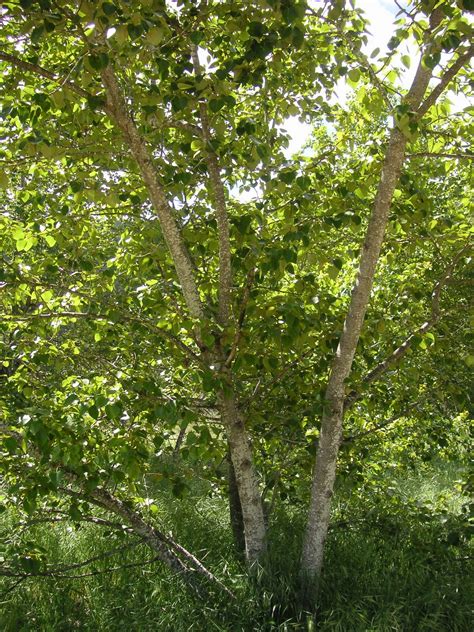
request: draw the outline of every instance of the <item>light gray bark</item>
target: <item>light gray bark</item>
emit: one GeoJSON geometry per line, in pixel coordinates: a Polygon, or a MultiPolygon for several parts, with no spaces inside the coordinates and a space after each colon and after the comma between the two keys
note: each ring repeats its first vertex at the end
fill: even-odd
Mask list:
{"type": "Polygon", "coordinates": [[[193,555],[170,537],[162,533],[147,523],[142,516],[104,489],[97,489],[92,492],[91,496],[95,499],[105,508],[124,519],[131,527],[134,533],[140,536],[157,555],[161,561],[184,580],[198,595],[202,595],[202,587],[197,581],[199,576],[222,589],[230,597],[234,598],[233,594],[193,555]],[[180,556],[187,562],[183,562],[180,556]]]}
{"type": "MultiPolygon", "coordinates": [[[[130,531],[139,536],[155,554],[158,559],[173,572],[182,578],[185,584],[200,596],[205,596],[205,590],[198,580],[199,577],[217,586],[234,599],[234,594],[193,555],[169,536],[164,534],[144,520],[143,516],[104,488],[97,488],[90,492],[79,491],[69,487],[59,488],[62,492],[74,498],[78,498],[98,506],[122,518],[130,527],[130,531]]],[[[63,464],[51,464],[61,471],[70,485],[81,488],[82,478],[63,464]]],[[[23,435],[5,424],[0,424],[0,433],[15,437],[19,442],[23,442],[23,435]]],[[[30,444],[31,452],[38,458],[39,454],[34,446],[30,444]]]]}
{"type": "Polygon", "coordinates": [[[235,474],[243,518],[245,538],[245,554],[247,562],[252,565],[259,559],[266,549],[266,529],[260,491],[253,460],[251,447],[242,417],[235,402],[232,392],[221,392],[219,398],[219,406],[223,422],[226,429],[230,454],[235,474]]]}
{"type": "MultiPolygon", "coordinates": [[[[349,376],[369,301],[376,267],[379,257],[388,220],[393,194],[400,175],[404,159],[407,139],[395,125],[391,133],[378,187],[361,254],[358,273],[337,351],[331,366],[325,397],[325,406],[312,483],[311,496],[301,562],[302,579],[307,594],[315,591],[322,567],[325,541],[328,530],[338,451],[341,443],[345,393],[345,382],[349,376]]],[[[412,85],[405,100],[411,111],[416,112],[421,105],[431,77],[431,71],[420,61],[412,85]]],[[[440,10],[434,10],[430,20],[430,30],[436,29],[443,15],[440,10]]],[[[456,63],[458,69],[463,66],[456,63]]]]}
{"type": "MultiPolygon", "coordinates": [[[[239,545],[239,521],[242,520],[244,531],[246,561],[251,565],[257,561],[265,550],[266,542],[266,529],[260,491],[252,454],[252,450],[244,423],[235,401],[229,358],[216,357],[216,361],[222,366],[222,374],[227,383],[227,390],[219,395],[219,406],[222,421],[226,429],[231,462],[236,485],[233,496],[229,496],[232,522],[237,544],[239,545]],[[241,510],[240,516],[237,509],[241,510]]],[[[216,215],[219,246],[219,294],[218,317],[219,323],[224,327],[228,326],[231,316],[232,269],[228,214],[224,186],[222,180],[218,157],[211,144],[212,139],[206,101],[201,100],[199,104],[199,113],[202,131],[202,137],[205,144],[204,151],[209,176],[210,188],[216,215]]],[[[202,72],[199,60],[197,47],[193,46],[191,54],[195,73],[199,76],[202,72]]],[[[243,326],[239,320],[238,327],[243,326]]],[[[215,355],[220,356],[217,349],[215,355]]]]}
{"type": "Polygon", "coordinates": [[[124,138],[130,150],[136,161],[146,186],[152,203],[158,215],[162,232],[172,257],[186,303],[190,313],[194,318],[204,319],[204,312],[198,290],[191,260],[178,226],[173,215],[173,211],[167,200],[153,164],[152,158],[144,140],[139,133],[129,112],[123,95],[110,63],[101,73],[102,79],[107,95],[107,111],[121,130],[124,138]]]}
{"type": "MultiPolygon", "coordinates": [[[[113,70],[109,65],[102,73],[102,79],[107,92],[108,108],[112,117],[122,131],[125,139],[139,167],[153,204],[157,212],[164,237],[170,250],[188,308],[192,316],[203,319],[204,315],[190,259],[181,235],[153,166],[148,150],[130,115],[113,70]]],[[[235,404],[233,395],[222,395],[220,408],[223,422],[226,428],[241,502],[245,529],[246,545],[246,558],[249,563],[254,563],[265,548],[265,529],[258,483],[253,463],[251,450],[246,431],[235,404]]],[[[220,240],[223,250],[223,260],[228,261],[221,270],[221,282],[224,293],[220,296],[222,318],[228,318],[230,294],[230,248],[228,242],[228,228],[222,227],[223,216],[221,218],[220,240]]],[[[219,212],[227,217],[224,195],[217,164],[213,163],[217,170],[214,174],[220,182],[216,195],[216,205],[220,208],[219,212]]],[[[213,351],[209,351],[210,356],[216,355],[213,351]]],[[[225,359],[220,362],[224,365],[225,359]]]]}
{"type": "MultiPolygon", "coordinates": [[[[377,380],[391,367],[396,363],[400,361],[410,348],[415,340],[430,330],[437,324],[441,317],[440,299],[442,289],[449,281],[457,263],[464,253],[469,249],[467,245],[459,251],[436,284],[432,294],[431,315],[418,329],[407,337],[404,342],[397,347],[390,355],[378,364],[366,374],[362,381],[362,385],[366,386],[377,380]]],[[[344,406],[344,411],[350,409],[363,395],[363,391],[352,391],[345,397],[344,406]]]]}
{"type": "Polygon", "coordinates": [[[310,504],[302,558],[302,572],[311,581],[320,574],[323,558],[323,551],[329,523],[331,500],[335,478],[337,457],[342,434],[343,411],[345,395],[345,381],[349,375],[370,296],[376,264],[379,256],[393,194],[402,167],[406,139],[396,127],[392,132],[383,167],[378,191],[369,223],[361,256],[358,277],[353,290],[350,305],[335,357],[332,363],[325,399],[325,404],[313,478],[310,504]]]}

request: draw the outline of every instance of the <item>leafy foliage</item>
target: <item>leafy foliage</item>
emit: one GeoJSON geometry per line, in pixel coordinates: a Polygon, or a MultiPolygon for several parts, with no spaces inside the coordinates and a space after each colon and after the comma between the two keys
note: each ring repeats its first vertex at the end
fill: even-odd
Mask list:
{"type": "MultiPolygon", "coordinates": [[[[469,267],[472,108],[459,109],[449,100],[470,90],[467,70],[461,68],[445,92],[419,120],[407,105],[405,73],[411,65],[403,43],[423,49],[434,2],[419,2],[400,14],[387,54],[366,55],[367,29],[363,10],[336,0],[324,4],[292,0],[212,2],[55,2],[2,2],[0,149],[1,347],[0,439],[3,504],[30,518],[59,510],[76,526],[95,511],[94,492],[106,489],[153,524],[160,524],[159,494],[186,500],[197,475],[203,480],[203,495],[216,499],[227,493],[227,439],[218,403],[232,392],[249,434],[265,500],[271,510],[306,506],[314,448],[318,441],[328,376],[349,306],[363,239],[378,186],[392,118],[409,142],[406,164],[395,190],[385,242],[375,276],[371,302],[346,390],[354,405],[347,409],[340,470],[341,485],[353,486],[381,478],[388,455],[404,467],[421,455],[427,463],[438,454],[464,459],[452,436],[464,432],[470,404],[467,388],[472,361],[467,310],[472,272],[469,267]],[[198,319],[190,309],[176,260],[143,168],[118,117],[103,77],[113,69],[136,133],[150,153],[149,160],[191,264],[204,315],[198,319]],[[223,232],[212,165],[217,164],[229,226],[228,246],[232,265],[231,318],[222,322],[223,232]],[[302,151],[290,156],[285,123],[290,116],[312,124],[312,134],[302,151]],[[342,82],[348,91],[347,102],[336,97],[342,82]],[[152,479],[157,498],[147,491],[152,479]]],[[[422,65],[443,72],[468,49],[472,31],[468,3],[440,2],[441,17],[422,65]]],[[[46,552],[32,540],[17,557],[25,573],[37,573],[46,552]]]]}

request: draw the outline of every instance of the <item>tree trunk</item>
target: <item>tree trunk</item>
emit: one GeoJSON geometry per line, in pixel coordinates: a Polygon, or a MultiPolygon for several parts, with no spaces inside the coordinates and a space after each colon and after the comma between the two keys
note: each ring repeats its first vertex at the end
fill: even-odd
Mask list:
{"type": "Polygon", "coordinates": [[[313,477],[311,498],[302,558],[302,572],[311,583],[319,576],[322,566],[324,545],[329,523],[331,500],[335,478],[337,456],[342,434],[343,411],[345,394],[345,381],[349,375],[368,303],[376,265],[379,255],[388,218],[388,214],[393,193],[399,176],[404,155],[404,150],[407,140],[400,131],[393,130],[381,178],[381,182],[368,228],[362,252],[359,273],[353,292],[350,306],[331,371],[325,397],[325,409],[323,413],[321,432],[313,477]]]}
{"type": "MultiPolygon", "coordinates": [[[[335,357],[332,363],[326,391],[320,438],[313,475],[311,496],[301,562],[301,570],[304,598],[310,604],[316,594],[323,561],[324,547],[329,525],[331,504],[336,472],[337,457],[342,436],[345,392],[345,382],[349,376],[369,301],[377,263],[379,258],[387,224],[394,191],[399,179],[404,160],[407,138],[396,126],[392,129],[383,165],[379,184],[361,253],[358,276],[353,289],[349,308],[335,357]]],[[[431,71],[420,61],[413,82],[404,102],[415,114],[421,104],[431,77],[431,71]]],[[[436,9],[431,16],[430,29],[435,29],[444,14],[436,9]]]]}
{"type": "Polygon", "coordinates": [[[245,538],[245,555],[247,563],[251,565],[259,559],[266,549],[266,532],[262,502],[258,482],[252,457],[252,453],[245,426],[237,407],[232,393],[226,392],[221,392],[219,398],[219,405],[223,422],[226,429],[230,454],[237,484],[238,492],[242,513],[245,538]]]}
{"type": "Polygon", "coordinates": [[[245,536],[242,510],[234,468],[229,450],[227,455],[228,471],[228,494],[230,521],[236,550],[239,556],[244,557],[245,551],[245,536]]]}

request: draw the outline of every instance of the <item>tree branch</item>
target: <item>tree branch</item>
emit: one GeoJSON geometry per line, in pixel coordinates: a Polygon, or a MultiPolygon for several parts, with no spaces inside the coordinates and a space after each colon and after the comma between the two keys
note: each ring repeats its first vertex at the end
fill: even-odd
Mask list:
{"type": "Polygon", "coordinates": [[[155,557],[139,562],[124,564],[100,570],[93,571],[86,573],[76,574],[72,575],[53,571],[23,573],[25,574],[15,573],[13,569],[5,569],[0,568],[0,576],[16,577],[20,577],[20,580],[7,590],[5,594],[12,591],[19,583],[31,577],[51,577],[61,579],[77,579],[86,578],[102,574],[109,574],[123,569],[147,565],[160,561],[160,557],[156,556],[155,557]]]}
{"type": "Polygon", "coordinates": [[[201,320],[205,319],[204,309],[200,298],[192,262],[168,201],[163,188],[156,174],[151,155],[132,118],[112,67],[110,63],[101,73],[102,80],[106,90],[108,113],[120,129],[127,144],[138,166],[150,196],[151,201],[157,213],[164,238],[170,252],[187,306],[192,317],[201,320]]]}
{"type": "Polygon", "coordinates": [[[474,53],[474,45],[471,45],[464,54],[461,54],[452,65],[450,68],[445,71],[440,81],[417,109],[416,114],[418,119],[420,118],[432,107],[451,81],[456,75],[470,60],[474,53]]]}
{"type": "Polygon", "coordinates": [[[225,366],[230,367],[237,353],[246,313],[247,306],[255,277],[256,269],[252,268],[247,274],[247,277],[240,308],[240,311],[237,323],[237,330],[233,341],[231,350],[226,360],[225,366]]]}
{"type": "MultiPolygon", "coordinates": [[[[0,50],[0,59],[7,62],[20,69],[37,75],[47,79],[52,82],[59,84],[61,86],[65,86],[77,95],[87,99],[94,96],[86,90],[82,88],[70,80],[64,79],[52,72],[38,65],[23,60],[13,55],[0,50]]],[[[107,106],[104,106],[103,110],[109,113],[107,106]]]]}
{"type": "MultiPolygon", "coordinates": [[[[441,292],[443,288],[449,281],[457,263],[470,246],[466,245],[458,252],[435,285],[432,294],[432,302],[430,318],[426,321],[414,332],[407,337],[404,342],[391,353],[386,359],[375,366],[362,380],[362,384],[364,387],[378,379],[395,363],[404,356],[418,337],[426,333],[438,322],[441,316],[440,304],[441,292]]],[[[353,406],[356,401],[360,400],[363,395],[363,392],[353,391],[346,396],[344,403],[344,410],[346,411],[353,406]]]]}
{"type": "Polygon", "coordinates": [[[474,154],[466,153],[442,153],[430,152],[426,152],[418,152],[406,155],[407,160],[408,159],[420,157],[426,157],[456,159],[463,159],[474,160],[474,154]]]}
{"type": "MultiPolygon", "coordinates": [[[[0,314],[3,319],[14,321],[29,321],[38,318],[42,319],[81,318],[88,320],[103,320],[116,323],[117,321],[112,319],[110,315],[104,314],[96,314],[87,312],[65,311],[60,312],[50,312],[34,313],[26,315],[24,314],[0,314]]],[[[195,362],[201,363],[200,357],[188,346],[170,332],[164,329],[160,328],[145,320],[135,317],[126,315],[122,315],[124,321],[133,322],[141,324],[157,335],[170,341],[195,362]]]]}
{"type": "Polygon", "coordinates": [[[350,443],[370,434],[377,432],[384,429],[400,419],[406,417],[408,412],[414,409],[418,409],[418,402],[415,402],[407,407],[403,413],[394,415],[388,419],[381,423],[374,426],[368,430],[353,434],[346,437],[341,440],[341,445],[346,445],[344,444],[350,443]]]}
{"type": "MultiPolygon", "coordinates": [[[[218,231],[219,249],[219,322],[223,327],[227,326],[231,312],[231,301],[232,273],[230,239],[230,233],[225,192],[221,176],[218,157],[211,144],[212,140],[206,101],[199,100],[199,109],[202,131],[202,135],[205,145],[204,151],[215,208],[218,231]]],[[[192,46],[192,58],[195,75],[200,77],[202,71],[199,60],[197,46],[192,46]]]]}

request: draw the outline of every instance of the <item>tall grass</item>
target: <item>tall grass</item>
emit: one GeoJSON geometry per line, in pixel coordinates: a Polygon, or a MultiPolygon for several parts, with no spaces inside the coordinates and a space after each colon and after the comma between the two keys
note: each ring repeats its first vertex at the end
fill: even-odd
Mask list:
{"type": "MultiPolygon", "coordinates": [[[[233,552],[226,505],[220,498],[190,497],[181,501],[166,499],[167,513],[159,519],[197,555],[238,594],[235,604],[216,596],[202,602],[191,596],[165,569],[155,564],[130,567],[81,579],[32,578],[25,581],[13,591],[0,598],[0,629],[6,632],[69,632],[75,630],[91,632],[140,632],[306,630],[353,632],[437,631],[442,632],[468,632],[472,623],[471,603],[474,587],[470,571],[469,546],[462,538],[450,545],[450,533],[462,527],[462,498],[455,482],[459,471],[442,465],[435,471],[416,474],[392,484],[389,495],[385,488],[367,498],[341,489],[328,542],[326,561],[316,622],[299,607],[297,568],[304,517],[297,511],[282,507],[275,516],[270,531],[271,555],[262,569],[250,580],[233,552]]],[[[129,540],[98,531],[92,524],[79,528],[60,524],[36,526],[32,534],[48,551],[49,563],[72,563],[125,545],[129,540]]],[[[124,549],[115,556],[96,562],[91,568],[77,569],[79,573],[144,562],[151,556],[146,548],[139,545],[124,549]]],[[[12,516],[4,515],[2,529],[9,529],[12,516]]],[[[12,583],[11,578],[0,583],[5,591],[12,583]]]]}

